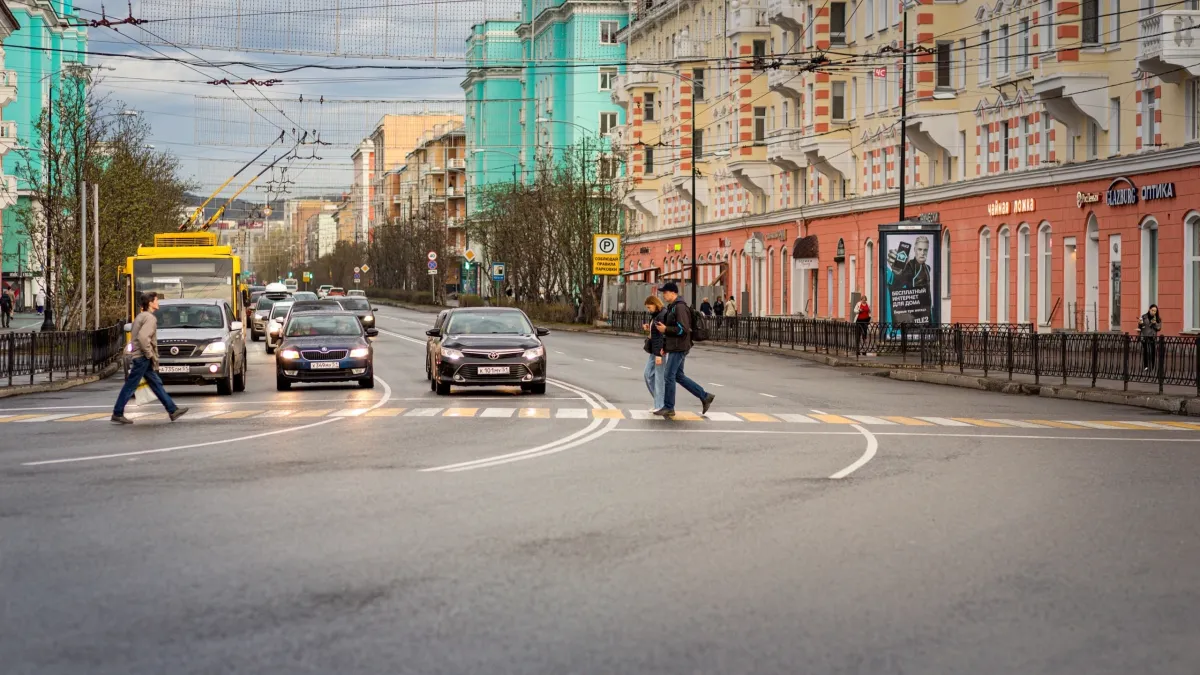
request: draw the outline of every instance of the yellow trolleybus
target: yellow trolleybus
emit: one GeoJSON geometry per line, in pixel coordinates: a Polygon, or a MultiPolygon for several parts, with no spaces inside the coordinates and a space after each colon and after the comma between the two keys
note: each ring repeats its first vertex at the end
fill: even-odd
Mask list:
{"type": "Polygon", "coordinates": [[[218,244],[217,232],[199,231],[155,234],[153,246],[139,246],[136,256],[127,258],[123,273],[126,283],[131,318],[138,313],[137,298],[142,292],[154,291],[164,298],[218,298],[227,300],[237,316],[243,316],[241,261],[230,246],[218,244]]]}

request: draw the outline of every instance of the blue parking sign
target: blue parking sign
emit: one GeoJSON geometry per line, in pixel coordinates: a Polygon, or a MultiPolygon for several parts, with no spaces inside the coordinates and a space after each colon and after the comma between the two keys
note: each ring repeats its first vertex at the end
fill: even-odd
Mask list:
{"type": "Polygon", "coordinates": [[[506,264],[501,262],[494,262],[491,267],[492,277],[493,281],[504,281],[506,276],[506,264]]]}

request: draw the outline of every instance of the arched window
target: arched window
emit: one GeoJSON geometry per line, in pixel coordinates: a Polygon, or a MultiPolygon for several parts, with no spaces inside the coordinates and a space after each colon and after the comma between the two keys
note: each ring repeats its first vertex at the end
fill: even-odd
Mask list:
{"type": "Polygon", "coordinates": [[[942,300],[942,309],[940,323],[948,323],[952,322],[951,315],[952,260],[951,253],[951,237],[949,229],[944,229],[942,236],[942,248],[940,256],[940,268],[939,277],[942,300]]]}
{"type": "Polygon", "coordinates": [[[1185,224],[1184,259],[1185,263],[1184,278],[1184,323],[1185,329],[1191,331],[1200,330],[1200,212],[1193,211],[1185,216],[1185,224]]]}
{"type": "Polygon", "coordinates": [[[1052,228],[1048,222],[1043,222],[1039,227],[1038,291],[1038,316],[1040,325],[1048,325],[1051,320],[1051,315],[1053,298],[1052,289],[1052,265],[1053,261],[1052,228]]]}
{"type": "Polygon", "coordinates": [[[774,294],[773,293],[773,273],[775,258],[775,251],[773,247],[768,249],[767,255],[761,281],[763,290],[761,306],[762,313],[766,315],[771,314],[774,294]]]}
{"type": "Polygon", "coordinates": [[[873,241],[869,239],[865,242],[864,249],[864,280],[863,293],[870,300],[874,292],[873,285],[873,278],[875,263],[875,245],[873,241]]]}
{"type": "Polygon", "coordinates": [[[990,322],[990,312],[989,314],[991,296],[990,289],[991,267],[991,235],[989,229],[985,227],[979,232],[978,296],[978,321],[985,324],[990,322]]]}
{"type": "Polygon", "coordinates": [[[1009,323],[1011,253],[1010,230],[1003,224],[999,230],[997,243],[996,288],[996,314],[995,319],[997,323],[1009,323]]]}
{"type": "Polygon", "coordinates": [[[1017,244],[1018,268],[1017,277],[1017,323],[1030,323],[1030,311],[1032,291],[1031,280],[1031,232],[1029,224],[1023,223],[1018,226],[1017,244]]]}
{"type": "Polygon", "coordinates": [[[1157,303],[1159,286],[1159,241],[1158,222],[1154,216],[1146,216],[1141,225],[1141,247],[1140,251],[1141,281],[1141,313],[1146,312],[1151,304],[1157,303]]]}
{"type": "Polygon", "coordinates": [[[789,255],[788,249],[785,247],[781,249],[779,262],[780,274],[780,313],[786,315],[792,313],[789,305],[791,296],[790,289],[788,285],[788,269],[791,259],[789,255]]]}

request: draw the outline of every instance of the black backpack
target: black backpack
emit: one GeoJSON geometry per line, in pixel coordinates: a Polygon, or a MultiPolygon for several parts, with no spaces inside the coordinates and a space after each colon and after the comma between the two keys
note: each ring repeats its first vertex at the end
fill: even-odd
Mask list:
{"type": "Polygon", "coordinates": [[[692,343],[704,342],[709,339],[709,334],[706,317],[694,307],[687,305],[690,315],[692,329],[690,335],[690,339],[692,343]]]}

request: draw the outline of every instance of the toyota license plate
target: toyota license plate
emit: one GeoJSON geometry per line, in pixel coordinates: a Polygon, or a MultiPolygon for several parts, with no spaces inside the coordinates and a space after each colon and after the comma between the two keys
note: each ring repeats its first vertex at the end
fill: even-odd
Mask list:
{"type": "Polygon", "coordinates": [[[325,361],[321,362],[314,362],[310,364],[310,369],[336,369],[340,366],[340,362],[336,361],[325,361]]]}
{"type": "Polygon", "coordinates": [[[158,372],[167,374],[178,373],[190,373],[190,367],[185,365],[186,366],[159,366],[158,372]]]}
{"type": "Polygon", "coordinates": [[[510,374],[510,367],[506,366],[497,366],[489,367],[486,366],[477,368],[480,375],[506,375],[510,374]]]}

